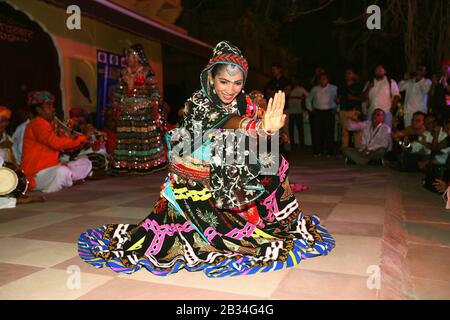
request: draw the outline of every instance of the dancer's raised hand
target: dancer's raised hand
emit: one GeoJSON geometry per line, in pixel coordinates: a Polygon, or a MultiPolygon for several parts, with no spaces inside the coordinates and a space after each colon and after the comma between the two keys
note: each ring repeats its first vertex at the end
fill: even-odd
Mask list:
{"type": "Polygon", "coordinates": [[[263,123],[264,128],[267,132],[272,133],[278,130],[284,126],[286,120],[286,116],[283,112],[285,103],[285,92],[279,91],[275,94],[274,99],[270,98],[267,109],[264,114],[263,123]]]}

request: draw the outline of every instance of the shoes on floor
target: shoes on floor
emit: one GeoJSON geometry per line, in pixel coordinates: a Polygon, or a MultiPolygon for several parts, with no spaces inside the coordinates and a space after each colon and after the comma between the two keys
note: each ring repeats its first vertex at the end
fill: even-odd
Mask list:
{"type": "Polygon", "coordinates": [[[370,160],[368,163],[368,165],[373,166],[381,166],[379,167],[383,166],[384,163],[382,159],[379,159],[375,160],[370,160]]]}
{"type": "Polygon", "coordinates": [[[348,165],[356,165],[356,161],[355,163],[351,158],[347,157],[345,157],[345,164],[348,165]]]}

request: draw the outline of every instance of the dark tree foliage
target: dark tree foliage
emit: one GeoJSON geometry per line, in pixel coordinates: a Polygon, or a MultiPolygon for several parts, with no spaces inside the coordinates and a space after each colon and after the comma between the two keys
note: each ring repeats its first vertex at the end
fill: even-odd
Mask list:
{"type": "Polygon", "coordinates": [[[450,57],[450,1],[445,0],[269,0],[183,0],[184,10],[177,23],[188,30],[190,34],[212,44],[224,39],[230,40],[249,53],[251,65],[268,73],[271,62],[280,62],[289,74],[298,74],[305,79],[311,75],[316,66],[323,66],[336,79],[341,79],[344,66],[352,66],[359,70],[362,78],[366,78],[375,64],[384,63],[393,77],[401,77],[405,71],[413,71],[418,63],[426,64],[430,70],[435,70],[442,59],[450,57]],[[366,26],[367,15],[366,8],[374,3],[381,8],[381,30],[369,30],[366,26]]]}

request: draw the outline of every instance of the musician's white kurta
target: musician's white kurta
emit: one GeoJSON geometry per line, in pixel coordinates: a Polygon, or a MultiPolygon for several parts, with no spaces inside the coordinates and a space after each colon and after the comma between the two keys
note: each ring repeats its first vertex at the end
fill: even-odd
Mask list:
{"type": "Polygon", "coordinates": [[[16,208],[16,198],[6,197],[0,197],[0,209],[16,208]]]}
{"type": "Polygon", "coordinates": [[[69,162],[65,164],[61,164],[39,171],[35,177],[36,181],[36,189],[45,193],[57,192],[66,187],[71,187],[74,181],[83,180],[91,174],[92,168],[92,164],[90,160],[86,158],[81,158],[74,161],[69,162]]]}
{"type": "MultiPolygon", "coordinates": [[[[16,206],[16,200],[15,198],[7,197],[0,197],[0,209],[15,208],[16,206]]],[[[0,156],[0,167],[2,167],[4,163],[4,159],[1,153],[0,156]]]]}

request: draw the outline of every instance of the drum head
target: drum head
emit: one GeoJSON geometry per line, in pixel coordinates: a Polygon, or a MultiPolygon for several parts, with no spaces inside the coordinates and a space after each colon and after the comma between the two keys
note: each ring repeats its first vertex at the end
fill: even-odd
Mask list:
{"type": "Polygon", "coordinates": [[[0,196],[7,195],[14,191],[16,188],[18,184],[18,177],[16,173],[12,170],[6,167],[0,167],[0,196]]]}

